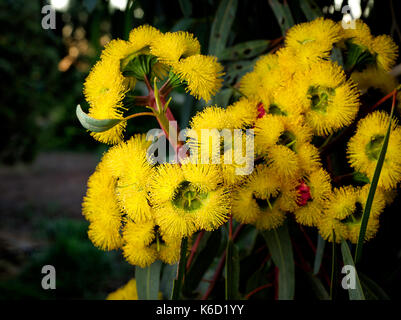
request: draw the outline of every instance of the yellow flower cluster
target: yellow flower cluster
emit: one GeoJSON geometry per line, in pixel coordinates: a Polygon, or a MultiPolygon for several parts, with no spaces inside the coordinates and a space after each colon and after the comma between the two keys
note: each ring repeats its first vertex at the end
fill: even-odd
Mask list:
{"type": "MultiPolygon", "coordinates": [[[[199,139],[200,129],[254,129],[254,156],[256,163],[253,173],[248,176],[239,176],[228,170],[224,160],[227,155],[223,152],[221,158],[224,182],[232,188],[232,216],[241,223],[250,223],[263,230],[276,228],[284,222],[287,212],[292,212],[297,222],[303,225],[317,227],[324,238],[333,242],[333,233],[338,241],[344,238],[356,243],[359,234],[361,218],[370,184],[360,187],[333,188],[330,176],[324,167],[314,140],[330,137],[354,122],[360,106],[359,96],[364,93],[357,89],[369,81],[376,81],[384,88],[394,89],[395,84],[387,73],[380,79],[373,79],[377,74],[372,70],[389,70],[394,59],[393,54],[396,50],[388,37],[372,37],[375,58],[375,63],[362,70],[354,71],[351,79],[342,67],[331,60],[331,53],[336,49],[344,48],[347,41],[356,41],[349,31],[342,29],[341,25],[330,20],[320,18],[310,22],[300,24],[288,30],[285,40],[285,46],[275,53],[263,56],[256,63],[253,71],[247,74],[240,80],[239,87],[244,96],[236,103],[224,109],[215,106],[206,108],[192,119],[191,127],[197,134],[196,147],[219,153],[211,144],[209,139],[199,139]]],[[[352,168],[372,179],[389,120],[385,112],[375,112],[359,122],[357,132],[348,145],[349,162],[352,168]]],[[[378,230],[378,218],[386,203],[390,202],[390,191],[401,179],[401,140],[398,126],[393,123],[388,150],[365,239],[370,240],[378,230]]],[[[366,25],[358,21],[356,32],[370,32],[366,25]]],[[[345,55],[349,52],[343,49],[345,55]]]]}
{"type": "MultiPolygon", "coordinates": [[[[211,106],[197,113],[191,120],[187,142],[192,155],[179,163],[157,164],[148,152],[150,144],[143,135],[135,135],[126,142],[122,141],[124,122],[105,132],[92,134],[99,140],[118,144],[108,150],[88,182],[88,189],[83,204],[83,214],[90,223],[88,235],[94,244],[104,250],[122,249],[125,259],[132,264],[144,267],[159,259],[166,263],[176,263],[179,258],[181,240],[200,230],[212,231],[223,225],[231,216],[241,223],[252,224],[261,230],[273,229],[282,225],[290,212],[299,224],[317,228],[324,239],[338,242],[344,239],[356,242],[359,235],[361,220],[370,185],[333,187],[332,178],[324,166],[328,162],[321,158],[317,146],[324,147],[332,137],[354,122],[360,109],[360,96],[365,88],[373,84],[385,91],[397,84],[385,73],[394,63],[396,48],[387,36],[372,37],[366,25],[358,21],[356,30],[343,30],[339,24],[327,19],[320,18],[294,27],[287,32],[284,46],[276,52],[265,55],[256,62],[254,69],[240,80],[239,87],[244,96],[227,107],[211,106]],[[332,60],[332,50],[341,50],[345,58],[357,51],[366,68],[360,68],[361,62],[348,70],[332,60]]],[[[137,79],[124,73],[136,57],[143,55],[154,57],[152,72],[159,75],[172,73],[181,80],[192,95],[207,100],[221,87],[222,68],[215,58],[201,55],[198,41],[188,32],[163,33],[151,27],[145,26],[132,30],[128,41],[114,40],[106,48],[85,82],[85,94],[90,106],[90,115],[99,119],[123,117],[125,94],[134,86],[137,79]]],[[[355,134],[350,140],[346,151],[350,167],[371,181],[388,127],[389,117],[384,111],[375,111],[359,121],[355,134]]],[[[365,239],[373,238],[379,228],[379,217],[385,206],[392,201],[392,191],[401,180],[401,131],[395,120],[392,125],[388,149],[372,208],[365,239]]]]}
{"type": "MultiPolygon", "coordinates": [[[[120,40],[113,40],[108,43],[102,53],[100,59],[92,69],[84,84],[84,93],[89,106],[89,115],[96,119],[124,119],[123,113],[129,110],[124,100],[128,92],[134,89],[137,80],[144,80],[144,75],[152,78],[156,77],[160,80],[170,77],[178,77],[178,81],[183,84],[188,92],[199,99],[209,100],[220,88],[222,84],[223,67],[217,61],[215,57],[200,54],[200,45],[198,41],[192,34],[185,32],[169,32],[164,34],[153,27],[146,25],[133,29],[130,33],[128,41],[120,40]]],[[[124,120],[117,125],[105,132],[92,132],[91,135],[97,140],[104,143],[115,144],[123,141],[123,134],[126,124],[124,120]]]]}
{"type": "Polygon", "coordinates": [[[124,256],[129,263],[145,267],[159,259],[168,264],[177,262],[179,258],[181,239],[190,236],[198,230],[214,230],[226,222],[231,208],[231,204],[227,188],[222,185],[222,175],[218,166],[196,164],[192,163],[156,165],[148,154],[148,148],[151,142],[146,141],[144,135],[136,135],[129,140],[113,147],[104,155],[95,172],[89,179],[87,192],[83,204],[83,214],[90,223],[88,235],[92,242],[98,247],[104,250],[122,249],[124,256]]]}

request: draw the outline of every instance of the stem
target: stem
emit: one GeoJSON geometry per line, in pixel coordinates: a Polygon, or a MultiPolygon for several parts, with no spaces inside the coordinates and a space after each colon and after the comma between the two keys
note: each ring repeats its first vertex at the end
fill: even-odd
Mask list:
{"type": "Polygon", "coordinates": [[[130,119],[142,116],[152,116],[156,117],[156,115],[154,113],[150,112],[144,112],[140,113],[136,113],[131,115],[124,118],[125,121],[130,119]]]}
{"type": "MultiPolygon", "coordinates": [[[[226,253],[226,251],[224,251],[222,256],[216,269],[215,273],[207,290],[203,297],[202,296],[201,300],[207,300],[213,290],[216,283],[220,276],[225,265],[226,253]]],[[[244,226],[244,224],[240,224],[236,229],[232,238],[233,242],[237,237],[239,233],[242,229],[244,226]]]]}
{"type": "Polygon", "coordinates": [[[196,252],[198,248],[199,244],[205,233],[205,230],[202,230],[198,235],[193,247],[192,247],[189,259],[188,259],[186,267],[188,271],[194,258],[196,252]]]}
{"type": "Polygon", "coordinates": [[[333,298],[335,290],[336,274],[337,256],[337,245],[335,241],[335,234],[333,230],[333,234],[332,253],[332,268],[331,272],[330,291],[330,299],[333,300],[333,298]]]}
{"type": "Polygon", "coordinates": [[[180,295],[181,289],[185,274],[185,270],[186,270],[185,266],[188,241],[186,237],[182,239],[181,246],[180,260],[178,266],[177,278],[174,281],[172,296],[171,300],[178,300],[180,295]]]}
{"type": "Polygon", "coordinates": [[[251,296],[264,289],[272,286],[272,284],[270,283],[268,284],[266,284],[259,287],[255,289],[249,293],[245,296],[245,300],[248,300],[251,296]]]}

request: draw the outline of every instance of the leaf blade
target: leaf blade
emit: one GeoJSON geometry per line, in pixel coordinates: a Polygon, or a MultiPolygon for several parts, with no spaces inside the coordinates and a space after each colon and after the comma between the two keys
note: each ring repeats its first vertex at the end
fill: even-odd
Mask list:
{"type": "Polygon", "coordinates": [[[275,15],[282,32],[283,36],[285,35],[286,31],[287,30],[294,25],[294,20],[287,2],[285,0],[282,5],[278,0],[269,0],[269,3],[275,15]]]}
{"type": "Polygon", "coordinates": [[[77,105],[76,112],[77,117],[83,127],[88,130],[92,132],[102,132],[106,131],[110,129],[121,122],[122,121],[124,121],[124,119],[103,119],[101,120],[95,119],[91,117],[83,111],[80,105],[77,105]]]}
{"type": "Polygon", "coordinates": [[[136,265],[135,271],[135,275],[138,297],[139,300],[157,300],[158,298],[160,279],[160,274],[162,263],[158,260],[146,268],[142,268],[136,265]]]}
{"type": "Polygon", "coordinates": [[[212,25],[209,43],[209,54],[218,56],[221,51],[226,47],[227,42],[231,28],[233,22],[235,17],[238,4],[238,0],[222,0],[219,5],[212,25]]]}
{"type": "Polygon", "coordinates": [[[350,250],[346,241],[342,240],[341,244],[341,248],[343,259],[344,265],[349,265],[355,268],[355,285],[356,283],[355,289],[349,288],[348,291],[350,300],[365,300],[365,298],[359,278],[352,257],[350,250]]]}
{"type": "Polygon", "coordinates": [[[225,294],[226,300],[232,300],[239,299],[239,274],[240,270],[239,253],[238,248],[231,239],[229,240],[227,245],[226,258],[225,270],[226,276],[225,294]]]}
{"type": "Polygon", "coordinates": [[[253,40],[251,41],[243,42],[230,47],[225,48],[218,56],[219,60],[235,60],[248,59],[259,55],[265,51],[268,47],[271,41],[267,40],[253,40]]]}
{"type": "Polygon", "coordinates": [[[395,104],[395,92],[394,94],[393,103],[391,111],[390,116],[388,127],[379,156],[370,186],[369,191],[364,210],[362,217],[361,225],[354,259],[355,265],[360,261],[362,254],[363,243],[365,238],[366,231],[375,194],[386,154],[389,141],[395,104]]]}
{"type": "Polygon", "coordinates": [[[278,298],[281,300],[290,300],[294,298],[295,288],[295,270],[292,246],[287,224],[275,229],[263,232],[263,235],[272,257],[274,264],[279,268],[279,293],[278,298]]]}
{"type": "Polygon", "coordinates": [[[326,242],[318,233],[318,237],[316,253],[314,263],[313,271],[313,275],[315,275],[319,273],[320,267],[322,262],[325,246],[326,242]]]}

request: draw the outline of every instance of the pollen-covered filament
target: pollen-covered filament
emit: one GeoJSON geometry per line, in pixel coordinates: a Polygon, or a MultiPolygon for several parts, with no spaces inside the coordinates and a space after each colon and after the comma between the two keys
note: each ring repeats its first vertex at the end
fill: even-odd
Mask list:
{"type": "Polygon", "coordinates": [[[205,192],[200,192],[193,186],[187,181],[183,181],[179,186],[176,191],[175,195],[172,201],[175,206],[186,211],[193,211],[198,209],[202,207],[203,202],[209,197],[209,193],[205,192]]]}
{"type": "Polygon", "coordinates": [[[335,95],[335,89],[333,88],[321,86],[311,86],[308,91],[308,95],[310,96],[311,105],[311,109],[318,112],[325,113],[327,112],[327,108],[331,97],[335,95]]]}
{"type": "Polygon", "coordinates": [[[366,154],[370,159],[374,160],[378,160],[381,150],[383,143],[384,137],[385,139],[384,135],[373,135],[370,142],[366,144],[365,149],[366,154]]]}

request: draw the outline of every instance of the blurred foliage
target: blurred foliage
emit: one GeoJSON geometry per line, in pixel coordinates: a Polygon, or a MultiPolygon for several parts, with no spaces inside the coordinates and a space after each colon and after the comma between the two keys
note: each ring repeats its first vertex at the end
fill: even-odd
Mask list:
{"type": "Polygon", "coordinates": [[[42,222],[39,238],[45,240],[47,244],[32,254],[28,262],[16,278],[10,278],[0,282],[0,299],[93,299],[104,299],[111,292],[129,280],[133,275],[133,269],[127,264],[121,263],[122,258],[118,252],[103,252],[94,247],[87,237],[88,224],[86,222],[66,219],[61,219],[49,222],[42,222]],[[44,290],[41,286],[41,280],[44,275],[41,271],[43,266],[50,264],[56,268],[56,290],[44,290]]]}

